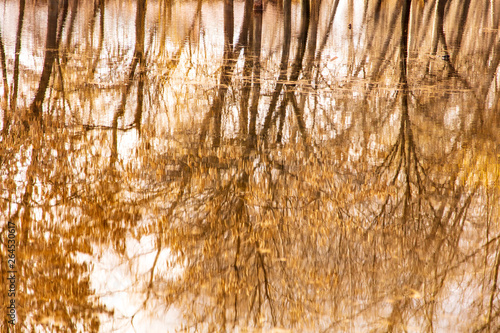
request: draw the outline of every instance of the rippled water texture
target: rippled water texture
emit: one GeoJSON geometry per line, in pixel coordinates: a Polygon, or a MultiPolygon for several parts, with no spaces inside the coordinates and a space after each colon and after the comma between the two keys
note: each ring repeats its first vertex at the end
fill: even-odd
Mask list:
{"type": "Polygon", "coordinates": [[[500,332],[500,87],[500,1],[467,0],[389,1],[371,0],[213,0],[209,1],[79,0],[5,1],[0,6],[1,73],[0,192],[2,331],[69,332],[324,332],[500,332]]]}

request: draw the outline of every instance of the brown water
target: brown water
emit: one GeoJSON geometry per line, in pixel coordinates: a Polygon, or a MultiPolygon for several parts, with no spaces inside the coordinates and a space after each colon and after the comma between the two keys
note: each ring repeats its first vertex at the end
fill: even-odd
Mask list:
{"type": "Polygon", "coordinates": [[[500,76],[500,3],[496,1],[296,1],[265,2],[261,13],[252,1],[65,1],[51,0],[44,2],[4,1],[0,9],[2,59],[0,169],[1,276],[16,278],[2,283],[2,328],[20,331],[170,331],[380,332],[496,332],[500,330],[499,270],[500,266],[500,76]],[[15,325],[10,324],[8,304],[15,303],[15,325]]]}

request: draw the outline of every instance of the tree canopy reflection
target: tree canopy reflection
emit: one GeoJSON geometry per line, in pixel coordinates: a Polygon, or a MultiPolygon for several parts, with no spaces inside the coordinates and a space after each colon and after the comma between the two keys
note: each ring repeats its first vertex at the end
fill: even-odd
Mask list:
{"type": "MultiPolygon", "coordinates": [[[[92,264],[111,251],[134,276],[130,292],[139,295],[140,305],[126,320],[128,326],[138,328],[138,313],[161,317],[171,307],[183,313],[178,329],[189,331],[269,331],[276,328],[293,331],[456,331],[493,332],[500,330],[499,276],[500,258],[499,197],[500,94],[498,90],[500,3],[475,1],[358,1],[351,0],[211,1],[103,1],[52,0],[32,3],[5,1],[10,16],[18,16],[16,27],[7,27],[8,17],[2,19],[0,41],[2,76],[2,126],[0,146],[1,216],[2,236],[9,220],[18,225],[18,329],[29,331],[100,331],[118,316],[92,282],[92,264]],[[132,241],[152,241],[153,259],[145,270],[135,267],[143,258],[130,255],[132,241]]],[[[6,236],[1,238],[2,274],[6,272],[6,236]]],[[[7,302],[6,284],[1,285],[2,299],[7,302]]],[[[3,325],[7,328],[6,308],[2,306],[3,325]]]]}

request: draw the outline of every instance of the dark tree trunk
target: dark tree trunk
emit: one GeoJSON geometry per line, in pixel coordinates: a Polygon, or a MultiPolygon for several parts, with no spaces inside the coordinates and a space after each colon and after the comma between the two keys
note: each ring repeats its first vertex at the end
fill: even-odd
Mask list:
{"type": "Polygon", "coordinates": [[[5,119],[7,119],[8,113],[8,104],[9,88],[7,76],[6,63],[6,59],[5,50],[3,42],[3,38],[0,30],[0,61],[2,73],[2,79],[4,86],[3,107],[2,107],[4,111],[4,129],[6,124],[5,119]]]}
{"type": "Polygon", "coordinates": [[[213,145],[216,147],[220,146],[222,127],[222,111],[225,97],[231,78],[230,74],[232,66],[233,49],[234,25],[234,19],[233,0],[224,0],[224,52],[223,69],[221,75],[219,93],[214,103],[214,122],[213,145]]]}
{"type": "Polygon", "coordinates": [[[94,58],[94,60],[91,67],[89,75],[89,79],[92,80],[98,65],[103,46],[104,38],[104,26],[105,8],[105,4],[104,0],[100,0],[102,1],[99,1],[99,12],[100,16],[99,25],[99,37],[97,53],[94,58]]]}
{"type": "MultiPolygon", "coordinates": [[[[251,82],[249,78],[251,74],[252,66],[252,61],[251,52],[248,47],[251,37],[249,31],[249,27],[253,26],[252,23],[252,14],[253,0],[245,0],[244,17],[242,27],[238,41],[238,44],[242,45],[244,54],[243,77],[243,82],[241,90],[240,108],[239,117],[239,135],[241,140],[246,139],[248,132],[248,103],[250,95],[251,82]]],[[[235,53],[235,58],[238,56],[235,53]]]]}
{"type": "Polygon", "coordinates": [[[462,3],[462,7],[460,11],[460,14],[458,22],[458,28],[454,44],[453,46],[455,51],[453,54],[452,60],[455,60],[457,55],[458,54],[460,50],[467,21],[469,10],[470,4],[470,0],[463,0],[462,3]]]}
{"type": "MultiPolygon", "coordinates": [[[[280,66],[280,73],[277,82],[276,87],[271,100],[267,114],[265,118],[263,128],[261,134],[262,140],[266,141],[272,120],[273,114],[278,102],[279,97],[283,88],[283,83],[287,80],[287,76],[291,39],[291,0],[284,0],[283,11],[284,21],[283,34],[284,38],[283,42],[280,66]]],[[[282,112],[279,113],[281,120],[285,118],[281,116],[282,112]]],[[[284,108],[280,108],[280,111],[284,111],[286,107],[284,108]]],[[[280,129],[282,127],[280,121],[280,129]]]]}
{"type": "Polygon", "coordinates": [[[71,40],[73,35],[76,18],[78,11],[78,0],[72,0],[71,5],[71,14],[69,19],[67,32],[65,49],[61,55],[61,62],[64,66],[67,62],[67,52],[71,45],[71,40]]]}
{"type": "MultiPolygon", "coordinates": [[[[298,81],[298,79],[302,70],[303,61],[307,43],[308,33],[310,22],[310,4],[309,0],[302,0],[301,5],[301,21],[299,37],[295,59],[294,63],[292,65],[291,74],[289,79],[290,83],[288,86],[289,91],[287,93],[288,95],[287,100],[292,103],[293,110],[296,117],[298,127],[304,141],[306,141],[305,122],[303,116],[303,111],[299,108],[294,91],[298,81]]],[[[284,119],[280,120],[284,122],[284,119]]]]}
{"type": "Polygon", "coordinates": [[[249,131],[249,135],[248,139],[249,147],[254,147],[256,143],[256,123],[258,112],[258,106],[260,98],[260,57],[261,51],[262,29],[262,12],[256,11],[254,15],[255,22],[254,27],[254,32],[253,57],[255,60],[253,70],[253,78],[252,101],[250,108],[249,131]]]}
{"type": "Polygon", "coordinates": [[[15,58],[14,63],[14,68],[13,85],[12,94],[10,102],[10,109],[15,112],[17,105],[17,98],[19,79],[19,57],[21,48],[22,26],[23,28],[25,5],[25,0],[21,0],[20,3],[19,12],[18,25],[16,33],[15,58]]]}
{"type": "Polygon", "coordinates": [[[48,9],[48,13],[47,34],[46,39],[44,64],[37,92],[30,108],[32,116],[37,120],[41,120],[42,110],[42,105],[50,79],[54,62],[58,52],[57,47],[58,6],[59,2],[58,0],[49,0],[48,9]]]}
{"type": "Polygon", "coordinates": [[[134,55],[127,81],[123,90],[120,103],[113,117],[112,124],[113,131],[112,136],[112,147],[110,163],[112,165],[116,162],[118,155],[117,138],[118,122],[119,118],[123,117],[125,110],[127,98],[129,94],[134,81],[135,72],[139,62],[143,62],[144,54],[145,26],[146,0],[137,0],[136,21],[136,37],[134,55]]]}

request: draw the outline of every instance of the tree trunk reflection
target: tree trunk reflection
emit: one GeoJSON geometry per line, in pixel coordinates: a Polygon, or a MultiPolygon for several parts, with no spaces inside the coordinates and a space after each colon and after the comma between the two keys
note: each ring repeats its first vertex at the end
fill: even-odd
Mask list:
{"type": "Polygon", "coordinates": [[[35,119],[40,120],[42,113],[42,105],[49,82],[55,58],[58,52],[57,47],[57,34],[59,6],[59,0],[50,0],[48,3],[48,10],[47,31],[45,47],[45,55],[43,69],[36,95],[31,105],[30,109],[32,114],[35,119]]]}

